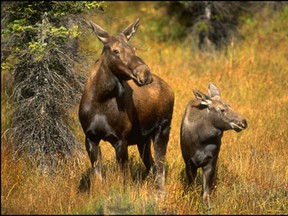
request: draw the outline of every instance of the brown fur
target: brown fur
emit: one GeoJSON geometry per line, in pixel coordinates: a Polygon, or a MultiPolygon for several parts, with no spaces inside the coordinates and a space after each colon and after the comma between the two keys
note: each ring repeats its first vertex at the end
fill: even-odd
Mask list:
{"type": "Polygon", "coordinates": [[[238,132],[245,129],[247,126],[247,121],[239,114],[233,111],[231,107],[226,102],[221,99],[219,90],[215,84],[211,83],[208,85],[209,96],[199,91],[193,91],[196,98],[189,101],[184,115],[182,121],[180,133],[180,142],[182,154],[186,167],[186,173],[188,178],[189,184],[195,184],[195,180],[198,168],[202,168],[203,178],[203,199],[205,202],[209,201],[209,196],[213,183],[216,170],[217,161],[220,149],[222,136],[225,131],[233,129],[238,132]]]}
{"type": "Polygon", "coordinates": [[[127,28],[121,33],[115,36],[109,36],[107,32],[95,24],[91,24],[97,36],[104,45],[102,55],[92,68],[91,74],[87,81],[79,107],[79,119],[86,137],[86,148],[96,175],[101,179],[101,152],[99,144],[100,140],[104,140],[110,142],[115,149],[117,161],[121,163],[123,168],[128,158],[128,145],[137,144],[140,155],[148,171],[153,167],[154,163],[151,153],[150,144],[153,139],[157,173],[157,181],[160,188],[164,188],[164,163],[169,136],[174,103],[174,94],[168,84],[159,77],[152,74],[149,68],[142,59],[135,55],[134,49],[128,44],[128,40],[136,32],[138,25],[137,21],[127,28]]]}

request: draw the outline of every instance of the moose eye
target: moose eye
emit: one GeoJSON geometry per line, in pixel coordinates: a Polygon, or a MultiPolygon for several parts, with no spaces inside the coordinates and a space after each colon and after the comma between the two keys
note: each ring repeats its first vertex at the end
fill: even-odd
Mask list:
{"type": "Polygon", "coordinates": [[[119,50],[115,49],[114,51],[113,49],[113,53],[116,55],[119,55],[120,51],[119,53],[119,50]]]}
{"type": "Polygon", "coordinates": [[[219,108],[219,109],[222,114],[225,113],[226,109],[224,108],[219,108]]]}

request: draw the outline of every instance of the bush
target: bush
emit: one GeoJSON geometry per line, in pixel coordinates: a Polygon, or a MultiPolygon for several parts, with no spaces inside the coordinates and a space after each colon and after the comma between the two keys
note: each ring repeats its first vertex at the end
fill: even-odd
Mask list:
{"type": "Polygon", "coordinates": [[[41,171],[54,171],[60,160],[69,158],[81,148],[81,144],[77,142],[69,125],[69,117],[67,111],[79,101],[84,84],[84,78],[75,67],[85,59],[78,52],[78,37],[82,35],[78,28],[83,22],[81,14],[90,9],[103,10],[104,4],[100,2],[69,2],[45,1],[35,2],[25,1],[23,2],[5,2],[0,4],[3,12],[1,23],[1,53],[1,68],[10,70],[12,79],[10,96],[14,104],[12,123],[10,130],[12,135],[13,153],[14,157],[26,156],[38,165],[41,171]]]}
{"type": "Polygon", "coordinates": [[[206,51],[221,50],[230,45],[233,40],[237,42],[241,37],[238,31],[238,27],[241,23],[241,16],[255,13],[266,7],[270,7],[276,10],[280,9],[285,2],[253,2],[249,1],[245,2],[235,1],[228,2],[224,1],[172,1],[162,5],[162,6],[166,5],[167,13],[172,19],[176,19],[183,26],[185,26],[186,31],[181,32],[182,34],[178,36],[181,37],[191,36],[194,42],[200,50],[208,50],[206,51]]]}

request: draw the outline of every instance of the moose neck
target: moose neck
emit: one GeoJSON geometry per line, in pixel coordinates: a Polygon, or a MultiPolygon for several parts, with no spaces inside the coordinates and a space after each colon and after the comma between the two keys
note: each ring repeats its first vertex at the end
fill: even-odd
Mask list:
{"type": "Polygon", "coordinates": [[[214,122],[213,116],[211,116],[209,112],[208,113],[207,111],[207,107],[204,112],[207,112],[203,122],[205,130],[203,130],[207,132],[206,136],[211,138],[216,141],[217,140],[222,137],[223,134],[223,130],[217,127],[214,122]]]}
{"type": "Polygon", "coordinates": [[[95,99],[99,102],[103,102],[114,97],[121,97],[124,93],[124,88],[122,84],[122,81],[117,78],[110,69],[106,61],[102,59],[99,63],[100,65],[93,79],[93,85],[92,85],[95,89],[95,99]]]}
{"type": "Polygon", "coordinates": [[[222,137],[223,133],[224,132],[220,129],[214,126],[213,122],[213,118],[207,110],[207,108],[201,108],[200,109],[201,105],[195,106],[195,103],[192,107],[190,121],[194,121],[198,122],[198,124],[194,126],[198,128],[195,128],[197,134],[201,134],[201,142],[209,142],[211,139],[216,140],[217,140],[222,137]]]}

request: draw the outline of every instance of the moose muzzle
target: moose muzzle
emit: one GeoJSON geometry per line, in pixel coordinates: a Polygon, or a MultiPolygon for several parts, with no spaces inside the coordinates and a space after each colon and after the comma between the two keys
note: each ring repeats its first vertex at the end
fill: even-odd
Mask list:
{"type": "Polygon", "coordinates": [[[151,72],[149,68],[146,64],[142,64],[138,66],[133,70],[133,75],[135,76],[135,80],[137,84],[141,86],[149,84],[153,82],[153,78],[151,72]]]}

